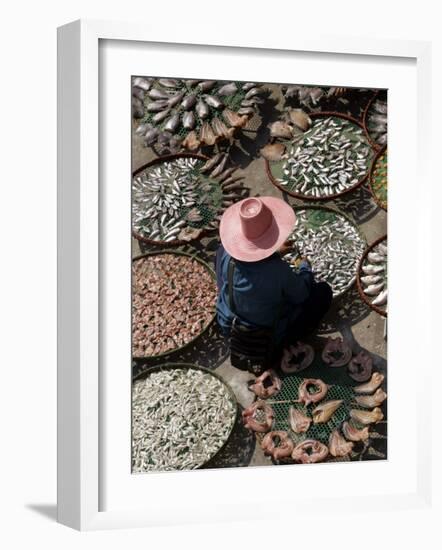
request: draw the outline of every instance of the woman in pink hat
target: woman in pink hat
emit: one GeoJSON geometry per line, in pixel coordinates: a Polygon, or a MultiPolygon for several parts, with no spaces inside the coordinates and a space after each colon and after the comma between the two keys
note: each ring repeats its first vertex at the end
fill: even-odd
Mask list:
{"type": "Polygon", "coordinates": [[[302,260],[297,274],[281,256],[287,250],[286,240],[293,230],[296,220],[294,210],[283,200],[272,197],[251,197],[235,203],[224,212],[220,224],[221,245],[216,255],[216,270],[219,293],[217,305],[217,319],[224,333],[229,334],[233,321],[249,328],[273,328],[276,347],[280,349],[289,343],[301,340],[315,329],[332,303],[332,288],[325,282],[315,282],[311,267],[307,260],[302,260]],[[232,295],[229,297],[229,271],[233,282],[232,295]]]}

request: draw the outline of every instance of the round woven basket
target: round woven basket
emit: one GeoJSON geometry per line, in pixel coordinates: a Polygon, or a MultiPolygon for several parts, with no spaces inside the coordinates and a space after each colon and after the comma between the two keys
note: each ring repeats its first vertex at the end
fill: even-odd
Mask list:
{"type": "Polygon", "coordinates": [[[207,373],[218,379],[224,386],[235,408],[235,412],[232,418],[231,426],[225,439],[225,440],[218,450],[211,455],[208,460],[197,468],[202,468],[205,464],[211,460],[223,450],[228,442],[236,423],[238,414],[238,405],[236,397],[232,389],[219,374],[211,370],[201,366],[189,363],[165,363],[163,364],[147,368],[133,378],[133,382],[144,379],[145,378],[154,372],[158,372],[166,370],[181,369],[188,369],[199,370],[205,373],[207,373]]]}
{"type": "MultiPolygon", "coordinates": [[[[178,153],[173,155],[168,155],[159,157],[142,166],[132,173],[132,177],[134,177],[153,166],[181,158],[192,158],[204,161],[205,162],[210,158],[205,155],[189,153],[178,153]]],[[[133,230],[132,231],[132,235],[141,242],[151,245],[166,247],[172,247],[185,244],[192,241],[185,241],[176,239],[171,241],[163,241],[150,239],[133,230]]],[[[203,228],[200,234],[195,240],[199,239],[214,229],[203,228]]]]}
{"type": "Polygon", "coordinates": [[[384,235],[373,242],[366,250],[360,260],[357,272],[356,283],[359,294],[361,298],[371,309],[375,311],[383,317],[387,317],[387,311],[377,306],[372,304],[367,296],[364,292],[360,278],[361,278],[362,266],[369,253],[380,243],[387,239],[387,235],[384,235]]]}
{"type": "MultiPolygon", "coordinates": [[[[155,359],[177,353],[191,345],[207,331],[213,322],[216,316],[216,310],[214,310],[213,316],[201,332],[194,337],[185,344],[167,351],[160,354],[147,356],[131,356],[134,361],[141,360],[155,359]]],[[[185,256],[198,262],[205,267],[216,285],[216,275],[212,268],[204,261],[195,255],[179,251],[170,251],[157,251],[149,252],[136,256],[132,259],[132,263],[145,257],[168,254],[171,255],[176,255],[185,256]]]]}
{"type": "MultiPolygon", "coordinates": [[[[323,205],[306,204],[308,205],[294,206],[293,208],[295,212],[299,210],[313,210],[311,209],[319,210],[323,210],[331,212],[337,215],[341,216],[351,223],[356,229],[358,234],[366,245],[366,239],[364,235],[359,228],[353,219],[347,214],[338,209],[323,205]]],[[[354,283],[352,283],[344,290],[340,292],[333,295],[333,300],[339,299],[346,295],[353,286],[354,283]]]]}
{"type": "MultiPolygon", "coordinates": [[[[265,158],[266,173],[272,184],[274,185],[283,192],[295,198],[309,202],[328,201],[341,197],[353,191],[362,185],[367,179],[369,175],[369,171],[355,184],[338,193],[336,193],[321,197],[316,197],[289,190],[286,186],[281,185],[273,176],[270,162],[265,158]]],[[[322,111],[324,112],[309,113],[310,118],[314,119],[319,118],[334,117],[344,119],[356,125],[365,131],[364,125],[356,119],[343,113],[328,111],[322,111]]],[[[371,145],[371,141],[369,141],[369,145],[371,145]]]]}

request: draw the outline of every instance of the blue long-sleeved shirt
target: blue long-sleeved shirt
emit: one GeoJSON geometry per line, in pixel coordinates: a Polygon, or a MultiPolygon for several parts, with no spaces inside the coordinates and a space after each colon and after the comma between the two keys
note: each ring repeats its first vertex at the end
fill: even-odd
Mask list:
{"type": "MultiPolygon", "coordinates": [[[[308,298],[314,281],[312,272],[307,265],[301,266],[299,273],[295,273],[279,254],[275,253],[268,258],[257,262],[242,262],[235,259],[235,265],[233,281],[234,293],[234,305],[238,319],[247,326],[256,327],[273,327],[278,310],[282,301],[280,316],[275,328],[275,338],[277,342],[281,342],[286,332],[288,325],[295,320],[301,311],[302,303],[308,298]]],[[[229,331],[234,316],[229,306],[228,284],[228,268],[230,256],[221,246],[217,254],[216,267],[218,288],[217,315],[218,322],[225,332],[229,331]]]]}

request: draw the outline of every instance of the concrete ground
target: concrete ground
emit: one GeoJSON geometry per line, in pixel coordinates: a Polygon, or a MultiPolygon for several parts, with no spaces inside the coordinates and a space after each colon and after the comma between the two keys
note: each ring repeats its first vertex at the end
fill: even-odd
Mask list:
{"type": "MultiPolygon", "coordinates": [[[[387,363],[386,359],[387,347],[384,336],[386,328],[384,319],[365,305],[359,297],[357,290],[353,288],[343,297],[335,301],[319,329],[315,344],[320,348],[326,336],[341,335],[349,341],[354,354],[363,349],[372,354],[374,368],[386,374],[387,363]]],[[[238,174],[244,175],[246,185],[254,196],[265,195],[278,197],[293,205],[299,205],[303,203],[283,193],[271,183],[266,173],[264,160],[259,155],[259,150],[269,140],[268,123],[276,119],[284,103],[279,87],[271,85],[271,93],[260,117],[254,117],[241,137],[236,141],[231,149],[231,160],[239,165],[238,174]]],[[[214,370],[224,378],[234,391],[241,409],[250,405],[254,396],[247,388],[247,381],[254,377],[249,373],[238,370],[230,364],[228,346],[214,324],[201,338],[181,352],[164,358],[134,364],[134,375],[138,374],[152,365],[169,362],[191,362],[214,370]]],[[[367,183],[358,189],[336,200],[319,204],[338,208],[352,218],[365,236],[368,244],[387,233],[387,214],[373,202],[367,183]]],[[[254,435],[243,428],[239,414],[237,423],[226,446],[206,467],[257,466],[272,464],[271,460],[264,455],[254,435]]],[[[365,448],[359,459],[386,459],[386,421],[377,425],[369,446],[365,448]]],[[[179,248],[185,251],[197,251],[202,259],[211,263],[219,243],[217,232],[213,232],[211,236],[179,248]]],[[[157,156],[153,150],[143,146],[141,138],[134,134],[132,157],[133,171],[142,166],[157,156]]],[[[133,239],[133,256],[157,248],[144,245],[133,239]]]]}

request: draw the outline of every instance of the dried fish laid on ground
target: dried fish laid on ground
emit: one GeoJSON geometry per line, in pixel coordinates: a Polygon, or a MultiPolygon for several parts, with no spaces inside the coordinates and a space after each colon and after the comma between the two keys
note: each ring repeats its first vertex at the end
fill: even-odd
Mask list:
{"type": "Polygon", "coordinates": [[[283,86],[282,89],[283,94],[286,100],[295,100],[301,107],[313,110],[320,108],[321,102],[327,102],[328,100],[341,98],[346,93],[346,88],[340,87],[324,87],[300,85],[291,85],[287,86],[283,86]]]}
{"type": "Polygon", "coordinates": [[[365,113],[364,123],[371,140],[380,146],[386,145],[388,136],[388,110],[387,101],[377,95],[369,104],[365,113]]]}
{"type": "Polygon", "coordinates": [[[268,169],[271,180],[288,193],[301,198],[328,200],[333,197],[349,191],[362,183],[368,174],[373,154],[373,150],[362,128],[356,120],[342,116],[321,116],[314,117],[311,127],[302,134],[297,134],[286,143],[286,152],[280,161],[274,162],[269,161],[268,169]]]}
{"type": "Polygon", "coordinates": [[[198,237],[204,229],[218,228],[219,218],[224,208],[235,200],[239,200],[242,187],[240,182],[231,176],[236,167],[230,167],[224,171],[226,156],[219,160],[208,171],[205,167],[214,159],[207,161],[203,158],[184,155],[155,161],[134,175],[132,185],[132,228],[136,237],[159,243],[174,243],[178,241],[189,241],[198,237]]]}
{"type": "Polygon", "coordinates": [[[134,357],[150,357],[160,355],[186,345],[204,331],[214,317],[217,291],[213,273],[201,262],[187,255],[172,253],[161,253],[157,254],[148,254],[134,259],[132,269],[133,273],[132,284],[132,351],[134,357]]]}
{"type": "Polygon", "coordinates": [[[212,373],[195,368],[176,368],[153,371],[143,379],[134,382],[132,392],[132,473],[140,473],[156,471],[187,470],[200,467],[219,451],[228,438],[235,422],[238,407],[227,385],[212,373]]]}
{"type": "Polygon", "coordinates": [[[378,205],[385,210],[387,210],[388,202],[388,177],[387,179],[388,162],[387,149],[383,149],[378,155],[374,161],[370,175],[370,179],[369,182],[373,197],[378,205]]]}
{"type": "Polygon", "coordinates": [[[295,228],[289,239],[293,242],[293,252],[284,255],[284,259],[289,262],[292,268],[296,270],[299,257],[306,257],[311,263],[316,280],[328,282],[331,286],[335,297],[346,291],[355,281],[358,265],[365,249],[365,242],[356,225],[341,213],[327,208],[317,207],[296,210],[297,218],[295,228]]]}
{"type": "Polygon", "coordinates": [[[387,265],[388,257],[387,238],[385,237],[375,242],[368,250],[361,262],[360,269],[358,273],[358,288],[362,298],[376,311],[383,315],[387,315],[388,295],[388,274],[387,265]]]}
{"type": "Polygon", "coordinates": [[[256,111],[259,104],[263,102],[261,95],[263,91],[262,86],[252,83],[199,80],[187,80],[160,78],[154,80],[144,99],[144,116],[135,133],[143,137],[146,146],[157,145],[163,155],[166,150],[173,153],[182,148],[193,151],[204,145],[211,146],[220,141],[231,140],[236,130],[245,126],[250,118],[256,111]]]}

